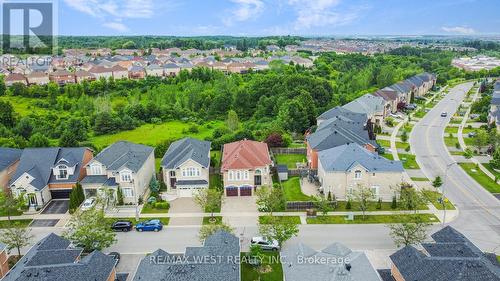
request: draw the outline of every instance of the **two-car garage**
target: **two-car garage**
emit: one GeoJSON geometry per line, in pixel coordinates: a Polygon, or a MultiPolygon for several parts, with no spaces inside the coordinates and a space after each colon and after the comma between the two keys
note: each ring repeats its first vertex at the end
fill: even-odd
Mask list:
{"type": "Polygon", "coordinates": [[[180,197],[192,197],[200,190],[208,188],[208,182],[205,180],[181,180],[176,182],[175,187],[177,190],[177,196],[180,197]]]}
{"type": "Polygon", "coordinates": [[[244,185],[239,187],[235,186],[229,186],[225,187],[225,190],[226,196],[230,197],[243,196],[252,196],[253,191],[254,187],[248,185],[244,185]]]}
{"type": "Polygon", "coordinates": [[[72,190],[73,189],[52,189],[54,190],[50,190],[52,200],[53,199],[68,199],[70,198],[70,194],[72,190]]]}

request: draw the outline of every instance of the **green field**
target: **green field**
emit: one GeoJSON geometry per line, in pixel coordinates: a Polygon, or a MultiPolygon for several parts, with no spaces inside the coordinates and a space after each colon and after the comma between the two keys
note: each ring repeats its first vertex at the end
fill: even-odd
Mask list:
{"type": "Polygon", "coordinates": [[[483,172],[472,163],[459,163],[459,164],[464,170],[468,174],[482,186],[487,190],[492,193],[500,193],[500,184],[496,183],[483,172]],[[474,169],[476,171],[471,171],[474,169]]]}
{"type": "Polygon", "coordinates": [[[241,264],[241,281],[253,281],[257,280],[264,281],[283,281],[283,271],[279,256],[279,253],[269,252],[263,252],[262,262],[261,266],[254,266],[248,263],[248,258],[245,259],[246,253],[241,252],[241,260],[243,261],[241,264]]]}
{"type": "Polygon", "coordinates": [[[275,158],[278,164],[286,165],[290,169],[295,169],[296,167],[296,163],[304,163],[308,160],[306,160],[306,156],[302,154],[277,154],[276,153],[275,158]]]}
{"type": "Polygon", "coordinates": [[[282,183],[282,185],[284,190],[284,194],[286,201],[310,201],[311,197],[306,195],[302,193],[300,186],[300,181],[299,177],[292,177],[282,183]]]}
{"type": "Polygon", "coordinates": [[[162,141],[167,140],[176,140],[188,136],[200,139],[204,139],[212,135],[214,129],[221,126],[223,122],[217,121],[212,121],[202,126],[198,126],[199,132],[195,133],[186,132],[190,127],[194,125],[193,123],[186,123],[179,121],[171,121],[160,124],[145,124],[133,130],[124,131],[114,134],[93,137],[89,140],[98,148],[103,148],[119,140],[124,140],[153,146],[162,141]],[[209,123],[211,128],[206,128],[209,123]]]}
{"type": "Polygon", "coordinates": [[[418,214],[416,215],[366,215],[364,220],[361,215],[355,215],[353,220],[346,220],[346,216],[319,216],[315,218],[308,218],[307,221],[308,224],[380,224],[397,223],[401,223],[407,221],[414,221],[417,216],[421,221],[433,223],[434,222],[439,222],[438,218],[433,214],[418,214]]]}
{"type": "MultiPolygon", "coordinates": [[[[40,114],[45,114],[49,112],[49,110],[35,106],[33,102],[37,100],[36,99],[17,96],[2,96],[4,97],[0,97],[0,101],[7,101],[11,103],[13,107],[15,112],[22,116],[30,115],[31,113],[40,114]]],[[[64,112],[63,110],[63,114],[68,114],[64,112]]]]}

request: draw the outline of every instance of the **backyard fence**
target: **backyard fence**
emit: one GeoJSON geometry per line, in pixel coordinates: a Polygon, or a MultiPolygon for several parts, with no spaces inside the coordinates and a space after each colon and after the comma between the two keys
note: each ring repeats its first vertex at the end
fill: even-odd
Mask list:
{"type": "MultiPolygon", "coordinates": [[[[315,208],[315,202],[311,201],[290,201],[292,202],[287,202],[286,209],[288,211],[306,211],[304,210],[315,208]]],[[[330,205],[332,208],[336,208],[337,204],[336,201],[332,201],[331,203],[330,201],[330,205]]]]}
{"type": "Polygon", "coordinates": [[[270,149],[273,154],[304,154],[304,156],[307,152],[307,149],[305,148],[283,148],[275,147],[270,149]]]}

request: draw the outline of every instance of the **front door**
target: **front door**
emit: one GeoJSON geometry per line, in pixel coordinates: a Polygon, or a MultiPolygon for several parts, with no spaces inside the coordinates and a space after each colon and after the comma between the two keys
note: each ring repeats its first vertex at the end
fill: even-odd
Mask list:
{"type": "Polygon", "coordinates": [[[256,186],[258,186],[262,185],[262,181],[261,177],[263,176],[259,175],[255,175],[254,178],[254,182],[256,186]]]}
{"type": "Polygon", "coordinates": [[[28,201],[30,206],[37,206],[37,201],[36,194],[32,193],[28,194],[28,201]]]}
{"type": "Polygon", "coordinates": [[[176,178],[170,178],[170,185],[172,189],[176,189],[176,178]]]}

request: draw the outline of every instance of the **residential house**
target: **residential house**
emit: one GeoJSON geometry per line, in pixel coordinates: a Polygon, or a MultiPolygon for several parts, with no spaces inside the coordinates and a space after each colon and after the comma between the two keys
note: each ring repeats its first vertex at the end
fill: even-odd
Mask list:
{"type": "Polygon", "coordinates": [[[382,89],[372,93],[372,95],[380,97],[384,99],[386,103],[385,104],[385,111],[388,113],[397,113],[398,109],[398,104],[403,101],[402,100],[400,95],[397,91],[389,89],[382,89]]]}
{"type": "Polygon", "coordinates": [[[72,189],[86,174],[85,165],[91,160],[93,152],[87,148],[68,148],[52,147],[50,148],[27,148],[23,150],[19,163],[14,174],[10,180],[9,187],[15,196],[25,196],[30,207],[37,209],[44,206],[52,199],[68,199],[72,189]]]}
{"type": "Polygon", "coordinates": [[[103,78],[107,80],[112,77],[113,77],[113,73],[111,68],[109,68],[102,66],[101,66],[98,65],[93,67],[88,71],[98,80],[102,78],[103,78]]]}
{"type": "Polygon", "coordinates": [[[229,72],[228,71],[227,65],[226,64],[222,62],[217,61],[212,64],[212,69],[215,70],[221,71],[225,73],[229,72]]]}
{"type": "Polygon", "coordinates": [[[347,110],[341,107],[337,107],[326,112],[318,117],[319,126],[314,133],[306,135],[306,146],[308,165],[309,169],[314,170],[318,169],[318,152],[351,143],[356,143],[373,152],[377,150],[378,146],[376,143],[371,122],[367,117],[365,113],[355,113],[347,110]],[[335,117],[327,119],[330,115],[335,117]]]}
{"type": "Polygon", "coordinates": [[[500,132],[500,81],[497,81],[494,85],[494,87],[490,104],[490,107],[488,117],[488,123],[492,126],[496,126],[497,130],[499,130],[500,132]]]}
{"type": "Polygon", "coordinates": [[[6,245],[0,242],[0,279],[6,275],[6,274],[9,270],[8,260],[7,249],[6,245]]]}
{"type": "Polygon", "coordinates": [[[75,78],[74,74],[66,70],[57,70],[57,71],[49,73],[49,80],[58,84],[61,85],[72,83],[75,83],[75,78]]]}
{"type": "Polygon", "coordinates": [[[146,74],[149,76],[158,77],[162,77],[164,76],[164,72],[163,67],[157,64],[151,64],[146,67],[146,74]]]}
{"type": "Polygon", "coordinates": [[[177,76],[180,72],[181,69],[177,64],[173,63],[168,63],[163,66],[164,71],[164,75],[168,77],[173,77],[177,76]]]}
{"type": "Polygon", "coordinates": [[[376,124],[382,124],[383,120],[388,114],[386,106],[386,102],[383,98],[369,94],[366,94],[354,100],[343,106],[344,108],[356,113],[362,113],[366,114],[369,119],[376,124]]]}
{"type": "Polygon", "coordinates": [[[246,64],[238,62],[233,62],[227,65],[227,69],[229,73],[238,73],[242,74],[248,72],[249,69],[246,64]]]}
{"type": "Polygon", "coordinates": [[[172,254],[159,249],[143,258],[140,262],[133,279],[134,281],[151,280],[174,281],[206,281],[210,280],[225,281],[241,281],[241,271],[239,259],[240,255],[240,243],[239,238],[225,231],[219,230],[207,238],[202,247],[187,247],[185,253],[181,254],[172,254]]]}
{"type": "Polygon", "coordinates": [[[31,85],[45,85],[49,83],[50,82],[48,74],[47,74],[43,72],[32,72],[26,76],[28,84],[31,85]]]}
{"type": "Polygon", "coordinates": [[[420,249],[413,246],[406,246],[390,256],[392,263],[391,272],[392,278],[396,281],[400,281],[417,280],[422,281],[445,280],[476,281],[500,281],[500,265],[495,255],[484,253],[462,234],[450,226],[447,226],[431,235],[435,243],[422,243],[420,249]]]}
{"type": "Polygon", "coordinates": [[[387,87],[386,87],[381,90],[393,90],[399,93],[400,97],[401,100],[405,101],[406,104],[410,103],[412,99],[415,95],[415,89],[413,84],[409,83],[406,81],[402,81],[387,87]]]}
{"type": "Polygon", "coordinates": [[[97,281],[114,281],[117,277],[114,258],[99,251],[94,251],[87,255],[82,255],[83,249],[73,247],[71,242],[53,233],[51,233],[33,246],[28,251],[4,277],[1,281],[37,281],[41,280],[60,281],[65,281],[69,280],[76,281],[86,281],[90,280],[97,281]]]}
{"type": "Polygon", "coordinates": [[[127,79],[128,77],[128,69],[129,69],[133,66],[134,62],[130,60],[122,60],[117,62],[117,65],[127,70],[127,79]]]}
{"type": "Polygon", "coordinates": [[[355,143],[351,143],[325,150],[319,152],[318,177],[321,186],[320,188],[326,196],[329,192],[338,200],[347,200],[360,187],[370,188],[373,194],[374,200],[391,201],[394,195],[393,187],[408,181],[406,174],[400,161],[389,160],[370,151],[355,143]]]}
{"type": "Polygon", "coordinates": [[[144,79],[144,78],[146,75],[146,73],[143,67],[142,66],[134,65],[129,69],[129,78],[132,79],[144,79]]]}
{"type": "Polygon", "coordinates": [[[11,86],[16,83],[20,83],[26,85],[28,84],[26,76],[22,75],[24,74],[16,73],[10,73],[5,77],[4,82],[6,86],[11,86]]]}
{"type": "Polygon", "coordinates": [[[195,192],[201,189],[205,189],[209,187],[210,148],[211,143],[207,141],[202,141],[191,138],[184,138],[172,143],[166,152],[161,162],[161,166],[163,175],[163,179],[167,187],[168,192],[175,192],[180,197],[192,197],[195,192]]]}
{"type": "Polygon", "coordinates": [[[77,83],[80,83],[84,81],[91,81],[96,80],[96,78],[93,74],[88,71],[83,70],[79,70],[75,72],[75,78],[77,83]]]}
{"type": "Polygon", "coordinates": [[[304,244],[300,243],[293,244],[287,243],[280,253],[281,258],[284,280],[289,281],[301,281],[305,280],[318,281],[380,281],[382,280],[364,252],[360,251],[353,251],[340,243],[334,243],[319,251],[313,249],[304,244]]]}
{"type": "Polygon", "coordinates": [[[112,75],[115,80],[122,79],[127,79],[128,77],[128,69],[124,67],[119,64],[115,65],[110,69],[112,71],[112,75]]]}
{"type": "Polygon", "coordinates": [[[117,187],[121,189],[124,199],[124,203],[138,203],[141,196],[145,195],[148,191],[148,186],[155,174],[155,167],[154,148],[147,146],[124,141],[119,141],[109,146],[103,150],[90,161],[85,166],[87,176],[81,182],[86,197],[94,197],[98,195],[98,191],[108,188],[114,189],[116,194],[117,187]]]}
{"type": "Polygon", "coordinates": [[[0,190],[8,191],[8,185],[10,180],[12,176],[15,172],[18,165],[22,153],[22,149],[6,148],[0,147],[0,190]]]}
{"type": "Polygon", "coordinates": [[[267,144],[265,143],[245,139],[240,141],[225,144],[223,148],[221,169],[226,196],[251,196],[258,186],[266,185],[272,187],[272,179],[270,169],[273,164],[271,160],[267,144]]]}

